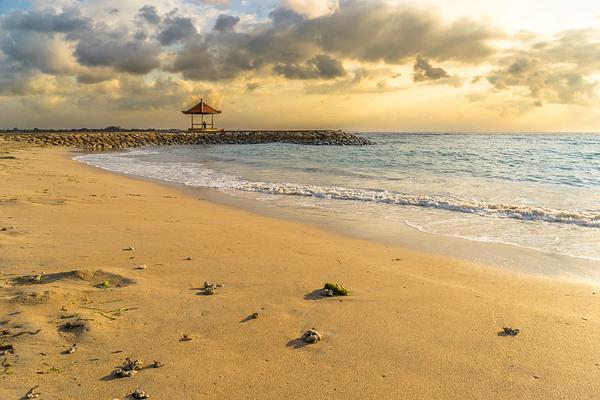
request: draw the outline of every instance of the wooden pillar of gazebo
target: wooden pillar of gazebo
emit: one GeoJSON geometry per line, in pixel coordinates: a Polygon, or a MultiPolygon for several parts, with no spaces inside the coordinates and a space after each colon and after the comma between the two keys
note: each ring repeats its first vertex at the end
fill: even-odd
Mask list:
{"type": "Polygon", "coordinates": [[[187,114],[191,115],[191,124],[190,131],[214,131],[214,114],[220,114],[221,112],[203,102],[203,98],[199,103],[187,110],[182,111],[183,114],[187,114]],[[194,115],[201,115],[201,123],[199,124],[194,123],[194,115]],[[204,115],[211,115],[211,121],[208,125],[204,120],[204,115]],[[206,127],[210,126],[210,128],[206,127]]]}

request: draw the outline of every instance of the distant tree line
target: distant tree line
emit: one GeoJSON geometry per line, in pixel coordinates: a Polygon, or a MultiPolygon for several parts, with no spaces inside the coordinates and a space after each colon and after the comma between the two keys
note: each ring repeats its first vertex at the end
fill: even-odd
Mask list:
{"type": "Polygon", "coordinates": [[[104,128],[84,128],[62,129],[51,129],[43,128],[23,129],[19,128],[7,129],[0,129],[0,133],[37,133],[70,132],[74,133],[83,132],[171,132],[175,133],[184,131],[181,129],[165,129],[147,128],[143,129],[137,128],[133,128],[129,129],[118,126],[108,126],[104,128]]]}

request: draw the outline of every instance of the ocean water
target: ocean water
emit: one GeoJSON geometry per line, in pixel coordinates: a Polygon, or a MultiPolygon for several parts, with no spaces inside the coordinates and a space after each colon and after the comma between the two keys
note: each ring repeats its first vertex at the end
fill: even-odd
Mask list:
{"type": "Polygon", "coordinates": [[[218,191],[223,196],[260,210],[358,233],[362,237],[401,243],[406,231],[415,233],[418,241],[433,237],[459,238],[473,242],[500,243],[534,250],[547,254],[600,262],[600,135],[512,134],[394,134],[364,134],[376,142],[375,146],[353,147],[305,146],[289,144],[225,145],[150,147],[122,152],[94,153],[75,157],[80,161],[108,170],[218,191]]]}

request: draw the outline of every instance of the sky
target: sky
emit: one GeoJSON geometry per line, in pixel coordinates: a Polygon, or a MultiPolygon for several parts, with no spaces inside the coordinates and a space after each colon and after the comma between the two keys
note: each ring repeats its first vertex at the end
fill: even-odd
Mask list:
{"type": "Polygon", "coordinates": [[[229,129],[282,129],[327,128],[364,131],[503,132],[600,132],[600,3],[587,0],[504,1],[468,0],[187,0],[0,0],[0,128],[65,128],[117,126],[132,128],[186,128],[190,121],[180,111],[201,99],[224,112],[216,118],[217,126],[229,129]]]}

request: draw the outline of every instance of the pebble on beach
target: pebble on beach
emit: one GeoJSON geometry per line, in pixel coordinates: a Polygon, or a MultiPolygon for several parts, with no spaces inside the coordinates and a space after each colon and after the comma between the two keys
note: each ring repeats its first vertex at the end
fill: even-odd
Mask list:
{"type": "Polygon", "coordinates": [[[150,395],[144,391],[138,388],[130,395],[135,399],[145,399],[150,398],[150,395]]]}
{"type": "Polygon", "coordinates": [[[216,293],[216,289],[225,286],[221,284],[208,281],[205,281],[202,289],[205,295],[212,295],[216,293]]]}
{"type": "Polygon", "coordinates": [[[40,385],[36,385],[36,386],[30,389],[25,396],[26,399],[30,399],[39,398],[41,395],[42,394],[35,389],[40,385]]]}
{"type": "Polygon", "coordinates": [[[321,334],[316,330],[316,329],[312,328],[305,331],[302,336],[302,340],[307,343],[313,344],[319,342],[322,338],[321,334]]]}
{"type": "Polygon", "coordinates": [[[504,336],[516,336],[520,333],[520,329],[516,328],[508,327],[503,327],[502,330],[503,328],[502,334],[503,332],[504,336]]]}
{"type": "Polygon", "coordinates": [[[193,339],[191,335],[186,333],[183,333],[181,337],[181,341],[191,341],[193,339]]]}
{"type": "Polygon", "coordinates": [[[72,344],[74,345],[72,346],[63,353],[67,354],[72,354],[76,352],[76,344],[72,344]]]}
{"type": "Polygon", "coordinates": [[[138,371],[142,370],[144,366],[142,361],[140,359],[132,360],[130,358],[126,358],[124,362],[120,367],[116,368],[113,372],[114,376],[118,378],[130,377],[137,373],[138,371]]]}

